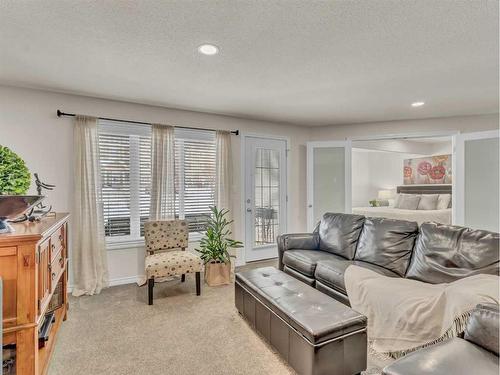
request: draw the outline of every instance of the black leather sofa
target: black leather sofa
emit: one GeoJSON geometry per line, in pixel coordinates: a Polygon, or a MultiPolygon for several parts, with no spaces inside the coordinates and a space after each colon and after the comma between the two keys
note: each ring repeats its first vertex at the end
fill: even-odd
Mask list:
{"type": "Polygon", "coordinates": [[[411,353],[387,366],[382,371],[382,375],[410,375],[433,374],[437,375],[460,374],[498,375],[499,371],[499,306],[495,304],[481,304],[476,307],[469,320],[465,331],[464,338],[453,338],[448,340],[411,353]]]}
{"type": "Polygon", "coordinates": [[[285,234],[278,237],[279,268],[287,273],[348,305],[349,303],[344,282],[344,273],[349,265],[358,265],[391,277],[404,277],[434,284],[448,282],[476,274],[499,274],[499,234],[482,230],[474,230],[464,227],[431,223],[423,223],[419,228],[416,222],[379,218],[365,217],[361,215],[326,213],[312,234],[285,234]]]}

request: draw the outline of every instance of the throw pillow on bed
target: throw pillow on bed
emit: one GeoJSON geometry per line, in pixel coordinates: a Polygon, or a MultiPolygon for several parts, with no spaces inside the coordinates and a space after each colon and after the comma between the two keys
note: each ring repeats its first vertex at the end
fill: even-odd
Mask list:
{"type": "Polygon", "coordinates": [[[418,204],[418,210],[435,210],[437,209],[438,199],[439,195],[437,194],[422,194],[420,200],[418,204]]]}
{"type": "Polygon", "coordinates": [[[399,194],[399,195],[396,208],[402,209],[415,210],[417,209],[421,196],[416,194],[399,194]]]}
{"type": "Polygon", "coordinates": [[[439,194],[438,198],[437,207],[436,209],[441,210],[446,209],[450,207],[451,199],[451,194],[439,194]]]}

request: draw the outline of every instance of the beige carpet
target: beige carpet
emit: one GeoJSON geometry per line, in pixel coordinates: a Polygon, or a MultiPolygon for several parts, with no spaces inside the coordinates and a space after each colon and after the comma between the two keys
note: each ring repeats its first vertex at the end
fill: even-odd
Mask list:
{"type": "MultiPolygon", "coordinates": [[[[234,308],[234,286],[214,287],[203,286],[201,297],[195,296],[194,277],[190,276],[184,284],[177,280],[155,285],[155,303],[152,307],[146,304],[147,288],[134,285],[117,286],[104,290],[99,296],[71,298],[68,319],[62,326],[49,370],[49,375],[146,374],[150,375],[185,374],[294,374],[293,370],[247,325],[234,308]]],[[[373,368],[369,373],[376,374],[377,370],[373,368]]]]}

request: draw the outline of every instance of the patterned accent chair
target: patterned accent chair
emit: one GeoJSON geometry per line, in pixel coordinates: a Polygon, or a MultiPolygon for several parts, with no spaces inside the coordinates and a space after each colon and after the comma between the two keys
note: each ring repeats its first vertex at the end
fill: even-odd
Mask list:
{"type": "Polygon", "coordinates": [[[185,282],[185,275],[189,273],[195,273],[196,281],[196,294],[200,296],[200,273],[203,268],[203,263],[200,257],[192,253],[185,250],[188,245],[188,226],[186,220],[164,220],[160,221],[147,221],[144,226],[146,247],[147,254],[145,261],[145,266],[146,276],[148,280],[148,304],[153,305],[153,290],[155,282],[155,278],[162,278],[176,276],[181,276],[181,281],[185,282]]]}

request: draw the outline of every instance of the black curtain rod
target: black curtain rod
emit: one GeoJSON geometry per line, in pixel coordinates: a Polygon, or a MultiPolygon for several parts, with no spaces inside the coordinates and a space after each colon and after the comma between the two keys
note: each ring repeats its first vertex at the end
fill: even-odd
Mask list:
{"type": "MultiPolygon", "coordinates": [[[[113,118],[99,117],[97,119],[112,121],[125,122],[137,124],[148,125],[152,125],[151,123],[135,121],[118,119],[113,118]]],[[[217,131],[214,129],[204,128],[200,128],[184,126],[180,126],[174,125],[174,127],[186,129],[200,130],[213,131],[217,131]]],[[[57,116],[59,117],[64,116],[71,117],[75,117],[76,115],[77,114],[70,113],[66,113],[59,110],[57,110],[57,116]]],[[[239,135],[239,130],[234,130],[236,131],[230,131],[230,133],[235,135],[239,135]]]]}

